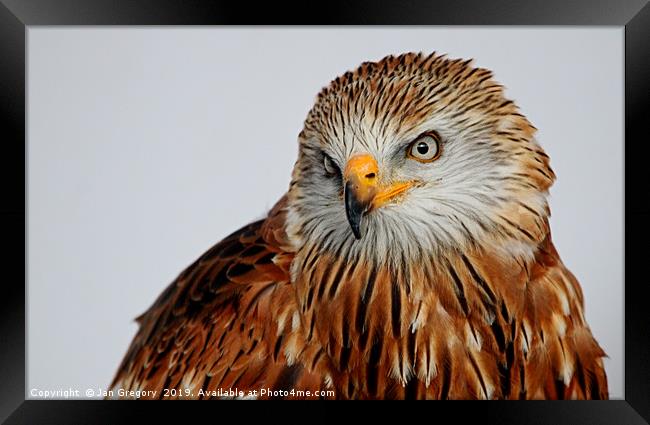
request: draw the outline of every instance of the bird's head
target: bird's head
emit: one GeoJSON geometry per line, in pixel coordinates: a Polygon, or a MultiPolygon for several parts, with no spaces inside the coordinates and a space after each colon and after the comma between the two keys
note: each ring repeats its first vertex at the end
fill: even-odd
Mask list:
{"type": "Polygon", "coordinates": [[[294,169],[289,198],[288,232],[299,246],[309,245],[336,252],[344,250],[386,261],[403,257],[420,258],[437,250],[463,249],[497,240],[499,246],[525,251],[544,235],[548,212],[545,195],[554,178],[546,156],[534,139],[534,128],[511,101],[504,98],[502,86],[494,82],[490,71],[472,67],[469,61],[453,60],[434,54],[427,56],[409,53],[397,57],[391,56],[374,63],[368,62],[336,79],[319,94],[299,136],[299,156],[294,169]]]}

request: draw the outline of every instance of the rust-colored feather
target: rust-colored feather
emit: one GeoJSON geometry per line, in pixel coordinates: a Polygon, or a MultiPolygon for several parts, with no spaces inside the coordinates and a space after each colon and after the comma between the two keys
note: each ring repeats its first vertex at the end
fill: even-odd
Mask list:
{"type": "Polygon", "coordinates": [[[605,355],[584,323],[580,290],[574,277],[563,267],[549,237],[543,241],[529,274],[510,262],[474,253],[423,267],[410,269],[411,277],[378,265],[370,269],[362,264],[345,264],[342,259],[321,259],[292,286],[288,267],[293,254],[278,249],[283,241],[282,200],[265,221],[253,223],[230,235],[186,269],[139,319],[141,327],[121,365],[111,388],[156,391],[154,398],[212,398],[236,388],[247,393],[264,389],[333,390],[336,398],[483,398],[584,399],[607,398],[607,383],[601,358],[605,355]],[[331,292],[332,270],[344,268],[336,291],[331,292]],[[405,295],[406,279],[412,287],[411,296],[405,295]],[[569,300],[568,311],[563,310],[563,299],[569,300]],[[298,317],[300,303],[306,305],[298,317]]]}
{"type": "Polygon", "coordinates": [[[313,370],[321,364],[288,363],[285,352],[295,347],[302,352],[301,359],[316,355],[304,349],[304,341],[296,338],[292,323],[295,306],[295,297],[289,281],[288,269],[292,254],[282,250],[284,205],[283,199],[266,220],[250,224],[221,241],[185,270],[138,319],[140,328],[125,357],[111,386],[117,395],[117,389],[155,391],[149,398],[218,398],[230,389],[244,391],[244,396],[250,396],[249,391],[257,390],[257,398],[269,397],[259,393],[262,389],[275,391],[283,388],[315,391],[323,386],[323,376],[313,370]]]}

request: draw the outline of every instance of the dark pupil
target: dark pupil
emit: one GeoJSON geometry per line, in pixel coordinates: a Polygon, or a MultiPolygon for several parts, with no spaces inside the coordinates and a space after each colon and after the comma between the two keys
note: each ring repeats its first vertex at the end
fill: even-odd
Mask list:
{"type": "Polygon", "coordinates": [[[418,153],[422,155],[425,155],[429,150],[429,145],[424,142],[420,142],[417,146],[416,148],[418,153]]]}

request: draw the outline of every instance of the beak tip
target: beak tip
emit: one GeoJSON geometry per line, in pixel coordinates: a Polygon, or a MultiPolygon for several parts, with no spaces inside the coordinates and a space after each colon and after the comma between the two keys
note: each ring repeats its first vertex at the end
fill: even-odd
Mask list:
{"type": "Polygon", "coordinates": [[[353,186],[348,183],[345,187],[345,203],[346,215],[351,229],[354,236],[357,240],[361,240],[361,232],[360,227],[363,214],[367,208],[364,204],[360,202],[356,196],[353,186]]]}

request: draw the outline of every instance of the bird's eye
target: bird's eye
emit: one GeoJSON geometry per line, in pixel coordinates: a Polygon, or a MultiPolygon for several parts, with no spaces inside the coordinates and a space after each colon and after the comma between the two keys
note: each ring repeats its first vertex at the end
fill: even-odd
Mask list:
{"type": "Polygon", "coordinates": [[[331,177],[335,176],[339,174],[339,169],[332,159],[326,154],[323,155],[324,159],[324,168],[327,175],[331,177]]]}
{"type": "Polygon", "coordinates": [[[407,152],[407,156],[421,162],[426,163],[434,161],[439,157],[441,153],[440,138],[437,132],[431,131],[421,135],[408,146],[407,152]]]}

